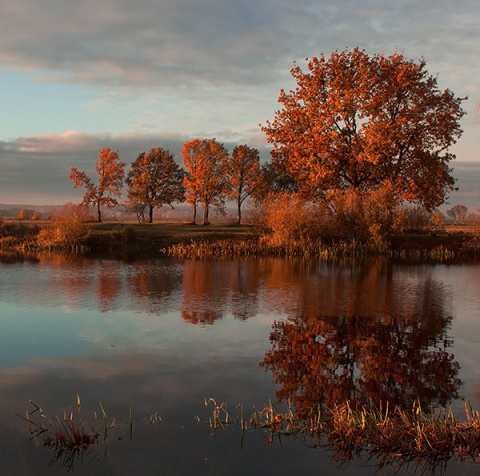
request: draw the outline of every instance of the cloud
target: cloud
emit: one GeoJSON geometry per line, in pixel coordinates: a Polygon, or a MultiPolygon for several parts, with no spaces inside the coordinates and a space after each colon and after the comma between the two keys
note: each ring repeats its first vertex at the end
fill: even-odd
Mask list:
{"type": "Polygon", "coordinates": [[[258,86],[274,82],[289,69],[293,60],[354,46],[366,47],[370,50],[392,52],[396,49],[405,49],[407,54],[422,54],[435,60],[440,54],[462,66],[466,59],[474,63],[478,56],[477,49],[479,13],[474,0],[423,2],[408,0],[380,5],[372,0],[359,3],[352,0],[339,4],[327,1],[305,0],[292,3],[286,0],[233,0],[225,3],[214,0],[114,0],[71,2],[60,0],[19,0],[2,6],[0,25],[0,61],[13,68],[40,73],[38,80],[97,84],[106,86],[170,88],[187,93],[209,85],[217,87],[258,86]]]}
{"type": "Polygon", "coordinates": [[[106,0],[102,2],[66,2],[55,0],[47,0],[41,4],[28,0],[21,0],[14,6],[7,6],[2,12],[0,43],[0,59],[15,68],[43,72],[39,79],[51,81],[68,81],[128,86],[164,86],[188,88],[202,82],[217,85],[256,81],[270,71],[268,65],[275,62],[288,45],[283,41],[278,42],[269,35],[278,11],[272,2],[232,2],[225,4],[212,0],[188,1],[184,0],[150,1],[106,0]]]}

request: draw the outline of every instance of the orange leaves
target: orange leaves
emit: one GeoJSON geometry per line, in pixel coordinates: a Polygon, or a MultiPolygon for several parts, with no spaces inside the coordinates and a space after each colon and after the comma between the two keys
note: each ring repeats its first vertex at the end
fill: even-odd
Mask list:
{"type": "Polygon", "coordinates": [[[261,187],[261,177],[259,151],[246,145],[241,145],[234,148],[229,163],[229,172],[231,187],[230,197],[237,202],[238,224],[241,224],[241,207],[243,202],[257,190],[261,187]]]}
{"type": "Polygon", "coordinates": [[[185,200],[185,191],[183,183],[184,177],[184,172],[179,165],[175,163],[174,156],[169,150],[157,147],[150,149],[148,153],[141,153],[133,163],[126,181],[128,188],[127,195],[131,203],[143,207],[142,210],[147,206],[149,207],[149,223],[153,222],[153,211],[154,207],[161,207],[164,205],[171,205],[175,202],[181,202],[185,200]]]}
{"type": "Polygon", "coordinates": [[[184,180],[184,184],[186,188],[186,201],[196,207],[197,202],[201,203],[204,209],[204,225],[209,223],[208,213],[211,204],[223,210],[225,198],[230,189],[230,184],[228,178],[228,152],[224,145],[213,139],[195,139],[185,143],[182,149],[182,153],[184,164],[187,174],[184,180]]]}
{"type": "Polygon", "coordinates": [[[98,221],[101,222],[101,206],[114,207],[118,202],[114,197],[121,195],[121,188],[123,184],[125,163],[120,161],[119,154],[106,147],[99,152],[99,158],[96,163],[96,171],[99,177],[98,185],[95,185],[90,177],[84,172],[79,170],[75,167],[71,167],[69,177],[74,183],[74,189],[84,185],[86,189],[83,200],[83,204],[91,204],[96,206],[98,214],[98,221]]]}
{"type": "Polygon", "coordinates": [[[455,97],[452,92],[439,90],[436,78],[427,74],[425,59],[414,63],[398,53],[388,56],[378,55],[369,56],[361,49],[350,50],[333,53],[329,59],[322,56],[307,61],[307,73],[297,65],[290,71],[297,84],[296,89],[288,92],[282,90],[278,99],[284,108],[275,112],[275,118],[262,128],[273,147],[273,162],[282,163],[297,182],[302,193],[308,197],[322,199],[331,191],[353,188],[367,190],[391,179],[397,186],[395,191],[398,196],[422,203],[429,208],[441,204],[454,182],[445,165],[455,156],[445,153],[461,135],[460,120],[464,113],[461,107],[462,99],[455,97]],[[436,184],[425,187],[424,177],[428,176],[435,169],[436,184]],[[401,185],[415,183],[407,189],[401,185]]]}

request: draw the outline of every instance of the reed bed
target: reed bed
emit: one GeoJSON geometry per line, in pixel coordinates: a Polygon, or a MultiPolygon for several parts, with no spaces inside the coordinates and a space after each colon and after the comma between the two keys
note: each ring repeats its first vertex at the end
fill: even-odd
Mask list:
{"type": "Polygon", "coordinates": [[[252,238],[243,240],[236,239],[208,240],[193,240],[189,243],[172,244],[163,251],[170,256],[193,259],[202,258],[226,258],[249,257],[307,257],[328,259],[348,256],[353,257],[364,256],[372,254],[372,250],[358,243],[344,241],[330,245],[326,244],[319,240],[302,240],[279,244],[260,238],[252,238]]]}
{"type": "MultiPolygon", "coordinates": [[[[302,439],[305,444],[314,447],[321,447],[333,451],[333,457],[338,461],[347,462],[357,458],[375,462],[378,467],[396,465],[398,469],[406,465],[416,464],[421,466],[423,470],[429,471],[453,461],[467,461],[478,462],[480,455],[480,414],[466,402],[464,413],[461,418],[448,409],[424,411],[417,402],[410,410],[370,405],[354,407],[347,401],[330,409],[315,408],[306,418],[299,418],[289,405],[281,407],[270,403],[260,411],[254,411],[249,420],[243,418],[243,408],[239,404],[240,414],[233,418],[229,414],[229,423],[241,423],[242,435],[248,429],[260,431],[271,444],[275,437],[290,436],[302,439]]],[[[228,421],[218,421],[218,414],[228,414],[225,403],[218,405],[214,399],[207,401],[212,404],[214,418],[209,421],[218,422],[210,425],[213,430],[225,429],[228,421]]]]}
{"type": "Polygon", "coordinates": [[[216,259],[227,258],[270,257],[288,257],[311,258],[329,260],[344,258],[357,258],[371,256],[385,256],[402,260],[445,262],[461,258],[461,253],[442,245],[429,249],[422,248],[395,250],[378,250],[357,241],[341,241],[334,243],[327,243],[320,240],[302,240],[279,244],[263,238],[251,238],[242,240],[236,239],[202,240],[193,240],[189,243],[183,243],[173,244],[162,250],[167,255],[179,258],[197,259],[212,258],[216,259]]]}

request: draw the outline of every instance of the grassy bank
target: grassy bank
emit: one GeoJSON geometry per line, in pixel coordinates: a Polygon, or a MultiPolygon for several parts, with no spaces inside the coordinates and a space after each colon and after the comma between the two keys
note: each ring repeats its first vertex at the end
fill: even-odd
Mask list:
{"type": "MultiPolygon", "coordinates": [[[[87,225],[89,231],[86,238],[80,243],[70,240],[66,243],[42,245],[37,238],[43,229],[50,227],[51,223],[25,222],[21,224],[15,223],[3,223],[0,232],[0,250],[8,251],[31,252],[44,250],[109,255],[115,256],[127,254],[157,256],[168,255],[182,258],[268,256],[311,257],[328,259],[337,257],[374,255],[380,252],[354,240],[337,239],[328,241],[314,240],[284,243],[274,243],[268,236],[262,235],[259,229],[253,226],[230,226],[223,224],[216,224],[207,226],[182,223],[165,223],[143,224],[124,222],[91,223],[87,225]]],[[[391,236],[389,249],[381,249],[381,254],[399,258],[424,260],[471,259],[477,255],[480,249],[475,240],[478,234],[453,229],[449,232],[443,230],[437,233],[413,233],[391,236]]]]}
{"type": "MultiPolygon", "coordinates": [[[[167,223],[145,224],[111,222],[92,225],[93,233],[88,243],[92,252],[105,253],[117,253],[128,252],[155,255],[168,255],[183,258],[224,258],[266,256],[313,257],[329,259],[344,256],[363,256],[377,254],[377,250],[351,240],[311,241],[291,242],[284,244],[273,243],[267,236],[263,236],[258,228],[250,225],[232,226],[217,224],[206,226],[181,223],[167,223]]],[[[400,258],[427,259],[441,260],[464,257],[470,258],[477,254],[465,245],[472,240],[474,233],[452,230],[452,232],[430,233],[412,233],[392,236],[389,250],[382,250],[382,254],[400,258]]]]}

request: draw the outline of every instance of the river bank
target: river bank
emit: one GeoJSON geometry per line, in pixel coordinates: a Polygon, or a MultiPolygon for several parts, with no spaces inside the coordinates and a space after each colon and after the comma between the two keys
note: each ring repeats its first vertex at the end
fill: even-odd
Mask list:
{"type": "MultiPolygon", "coordinates": [[[[263,256],[267,255],[292,256],[315,256],[328,254],[374,254],[379,251],[351,240],[339,240],[327,242],[303,242],[274,245],[267,240],[260,229],[252,225],[235,226],[223,224],[214,224],[206,226],[187,223],[163,223],[145,224],[113,221],[109,222],[89,224],[90,233],[81,246],[72,246],[71,251],[97,255],[114,256],[129,254],[149,256],[155,256],[168,254],[180,257],[224,256],[263,256]]],[[[478,255],[478,232],[470,228],[449,227],[438,230],[393,235],[390,239],[389,247],[381,253],[397,257],[440,258],[459,258],[470,259],[478,255]]],[[[0,238],[0,249],[7,251],[36,251],[36,236],[49,222],[32,222],[2,224],[7,229],[0,238]]]]}

